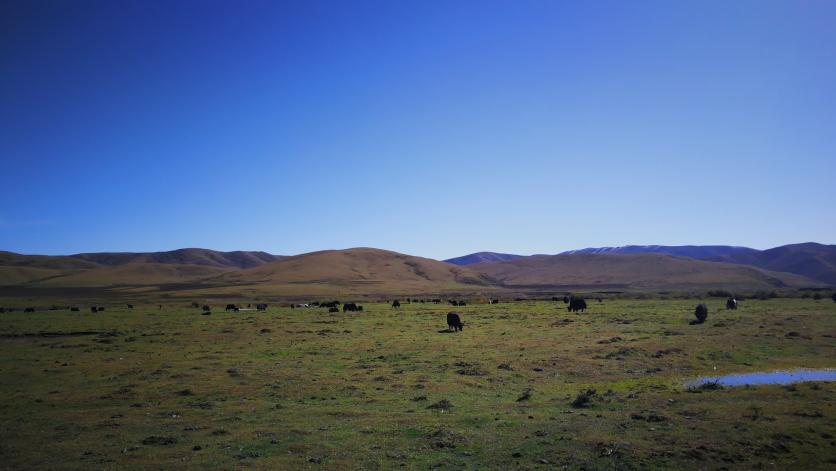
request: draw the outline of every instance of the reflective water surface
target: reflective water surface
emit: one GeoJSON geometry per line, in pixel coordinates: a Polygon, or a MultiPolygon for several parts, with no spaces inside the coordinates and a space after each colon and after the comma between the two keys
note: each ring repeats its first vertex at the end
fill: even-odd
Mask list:
{"type": "Polygon", "coordinates": [[[713,377],[703,377],[689,383],[690,387],[698,386],[709,383],[717,383],[723,386],[737,386],[771,384],[788,384],[800,382],[819,381],[836,381],[836,369],[794,369],[796,370],[765,372],[761,372],[725,375],[713,377]]]}

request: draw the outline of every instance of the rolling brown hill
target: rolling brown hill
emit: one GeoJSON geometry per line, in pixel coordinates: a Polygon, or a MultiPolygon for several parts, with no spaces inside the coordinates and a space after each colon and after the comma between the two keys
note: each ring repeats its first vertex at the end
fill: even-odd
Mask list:
{"type": "Polygon", "coordinates": [[[249,268],[259,266],[283,258],[283,257],[259,251],[242,251],[222,252],[213,250],[197,248],[187,248],[170,251],[141,253],[118,252],[87,253],[72,255],[68,257],[106,266],[116,266],[131,263],[146,263],[169,264],[198,265],[222,268],[249,268]]]}
{"type": "Polygon", "coordinates": [[[227,271],[258,266],[282,258],[263,252],[222,252],[205,249],[180,249],[175,251],[143,253],[93,253],[62,256],[26,255],[0,251],[0,286],[59,287],[69,288],[79,287],[154,286],[197,282],[204,279],[214,277],[227,271]]]}
{"type": "Polygon", "coordinates": [[[11,252],[0,251],[0,266],[9,267],[25,267],[56,270],[82,270],[98,267],[97,263],[69,256],[28,255],[19,254],[11,252]]]}
{"type": "Polygon", "coordinates": [[[346,293],[361,294],[373,294],[394,293],[410,294],[490,288],[493,284],[489,278],[462,267],[430,259],[411,256],[395,252],[370,248],[354,248],[342,250],[328,250],[289,257],[254,268],[225,273],[208,281],[215,286],[235,286],[239,289],[273,293],[277,295],[346,293]]]}
{"type": "Polygon", "coordinates": [[[535,256],[501,262],[481,263],[468,267],[495,280],[504,287],[513,288],[561,286],[588,287],[600,286],[639,289],[660,288],[681,289],[725,288],[730,289],[770,289],[786,287],[820,286],[820,283],[799,275],[765,271],[754,267],[716,262],[701,261],[689,258],[660,254],[601,254],[580,253],[549,256],[535,256]]]}
{"type": "Polygon", "coordinates": [[[113,266],[104,266],[82,271],[57,274],[27,283],[41,287],[60,287],[64,288],[81,287],[94,287],[153,286],[199,282],[207,278],[213,277],[235,269],[201,265],[136,262],[113,266]]]}
{"type": "Polygon", "coordinates": [[[828,245],[809,242],[811,243],[806,243],[786,245],[749,254],[745,253],[734,253],[710,259],[713,260],[750,265],[767,270],[794,273],[826,283],[832,286],[836,284],[836,245],[828,245]]]}

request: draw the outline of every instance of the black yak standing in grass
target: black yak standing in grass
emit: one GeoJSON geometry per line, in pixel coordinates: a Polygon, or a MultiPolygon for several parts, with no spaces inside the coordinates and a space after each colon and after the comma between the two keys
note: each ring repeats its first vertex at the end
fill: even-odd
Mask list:
{"type": "Polygon", "coordinates": [[[708,310],[706,304],[699,304],[695,310],[695,314],[696,320],[691,321],[690,324],[693,325],[700,324],[704,323],[707,319],[708,315],[708,310]]]}
{"type": "Polygon", "coordinates": [[[729,310],[736,310],[738,306],[737,305],[737,301],[735,298],[731,297],[726,301],[726,309],[729,310]]]}
{"type": "Polygon", "coordinates": [[[568,312],[584,312],[587,307],[586,301],[581,297],[572,297],[569,301],[568,312]]]}
{"type": "Polygon", "coordinates": [[[447,315],[447,320],[448,328],[454,332],[463,330],[463,324],[458,314],[454,312],[449,312],[447,315]]]}
{"type": "Polygon", "coordinates": [[[394,300],[392,303],[392,308],[399,309],[401,305],[400,304],[399,300],[394,300]]]}

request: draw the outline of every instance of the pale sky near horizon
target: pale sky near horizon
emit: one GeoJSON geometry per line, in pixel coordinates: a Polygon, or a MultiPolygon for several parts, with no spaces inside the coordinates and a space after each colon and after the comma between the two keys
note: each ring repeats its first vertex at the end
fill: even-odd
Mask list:
{"type": "Polygon", "coordinates": [[[718,244],[763,248],[808,241],[836,244],[836,2],[824,1],[473,1],[246,1],[50,1],[3,1],[0,10],[0,250],[46,254],[110,251],[155,251],[189,247],[294,254],[325,249],[368,246],[439,259],[485,250],[521,254],[552,253],[592,246],[718,244]]]}

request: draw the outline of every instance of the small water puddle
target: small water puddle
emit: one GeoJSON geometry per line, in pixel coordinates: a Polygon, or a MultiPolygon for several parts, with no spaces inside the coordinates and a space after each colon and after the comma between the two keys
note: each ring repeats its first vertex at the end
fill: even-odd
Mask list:
{"type": "Polygon", "coordinates": [[[751,385],[778,384],[780,385],[800,382],[821,381],[836,381],[836,369],[794,369],[796,370],[765,372],[761,372],[725,375],[713,377],[703,377],[689,383],[688,387],[697,387],[701,385],[712,383],[716,383],[722,386],[730,386],[728,387],[751,385]]]}

